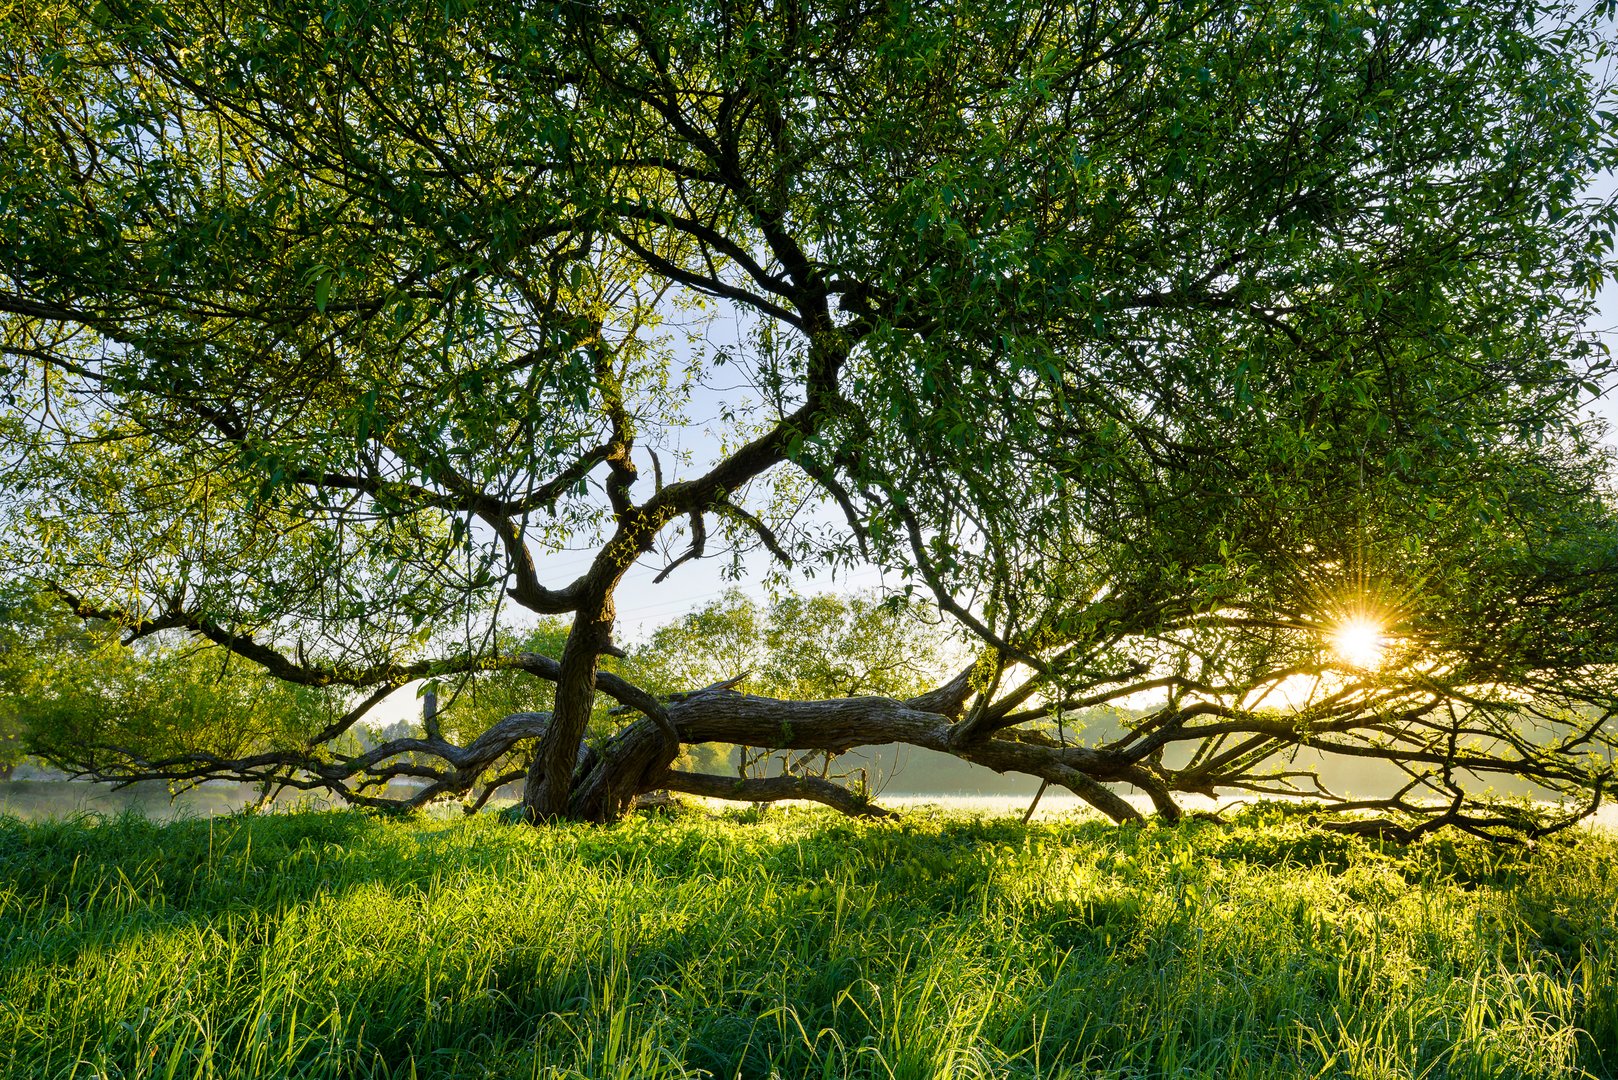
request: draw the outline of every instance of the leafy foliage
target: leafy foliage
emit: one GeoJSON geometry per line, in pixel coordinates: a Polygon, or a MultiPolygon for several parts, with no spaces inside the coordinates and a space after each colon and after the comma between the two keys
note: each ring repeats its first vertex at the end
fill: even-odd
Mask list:
{"type": "MultiPolygon", "coordinates": [[[[138,636],[184,628],[300,686],[367,688],[517,669],[554,683],[548,719],[502,729],[500,754],[532,744],[524,801],[533,817],[611,817],[677,755],[686,726],[769,744],[805,726],[757,701],[664,704],[612,670],[615,591],[636,560],[764,551],[779,565],[876,562],[966,628],[984,649],[963,690],[905,699],[946,727],[924,731],[893,710],[864,719],[868,741],[904,737],[1069,786],[1120,818],[1132,812],[1108,785],[1134,784],[1172,817],[1174,792],[1242,789],[1338,797],[1287,766],[1301,747],[1395,762],[1418,795],[1462,806],[1500,775],[1583,799],[1612,779],[1618,579],[1610,453],[1581,407],[1613,369],[1590,325],[1596,288],[1611,276],[1618,205],[1583,193],[1618,163],[1613,86],[1598,74],[1612,50],[1610,6],[1455,0],[1009,4],[609,0],[548,9],[358,0],[319,5],[63,1],[15,6],[0,35],[8,78],[0,85],[0,326],[9,456],[4,564],[138,636]],[[1164,707],[1089,757],[1044,734],[1068,712],[1148,694],[1164,707]],[[566,640],[537,660],[502,651],[509,604],[569,620],[566,640]],[[1331,654],[1333,625],[1369,612],[1393,643],[1377,671],[1331,654]],[[641,717],[586,754],[599,692],[641,717]]],[[[759,673],[794,696],[873,669],[819,667],[783,640],[803,671],[759,673]]],[[[459,786],[473,739],[443,752],[439,783],[459,786]]]]}
{"type": "Polygon", "coordinates": [[[134,648],[122,641],[117,626],[85,623],[45,597],[11,595],[0,613],[0,686],[11,743],[19,753],[38,754],[73,770],[126,772],[143,764],[200,755],[232,760],[305,744],[343,711],[340,698],[275,679],[226,650],[187,642],[144,642],[134,648]]]}
{"type": "Polygon", "coordinates": [[[785,699],[810,699],[868,695],[905,698],[922,693],[946,673],[951,659],[946,628],[925,622],[919,605],[897,604],[870,594],[858,595],[784,593],[765,605],[734,589],[701,608],[658,627],[617,668],[641,685],[669,695],[744,676],[743,683],[750,693],[785,699]]]}
{"type": "MultiPolygon", "coordinates": [[[[886,601],[874,595],[802,594],[785,593],[762,605],[734,588],[700,609],[658,627],[614,668],[638,684],[666,695],[737,680],[750,693],[781,699],[809,700],[865,695],[906,698],[925,692],[945,671],[954,651],[945,628],[925,620],[920,606],[886,601]]],[[[686,747],[676,764],[710,773],[730,771],[731,745],[686,747]]],[[[829,771],[830,763],[823,755],[783,755],[776,772],[829,771]]],[[[755,755],[743,754],[744,771],[769,771],[770,745],[755,755]]]]}

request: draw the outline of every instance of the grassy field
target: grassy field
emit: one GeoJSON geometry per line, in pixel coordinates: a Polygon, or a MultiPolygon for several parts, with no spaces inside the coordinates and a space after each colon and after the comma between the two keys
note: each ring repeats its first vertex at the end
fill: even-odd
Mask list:
{"type": "Polygon", "coordinates": [[[1618,842],[1600,834],[1524,856],[1444,839],[1398,850],[1318,832],[1298,821],[1252,816],[1237,827],[1115,828],[1088,820],[1034,824],[915,814],[898,824],[858,824],[812,812],[775,812],[760,821],[638,818],[616,827],[533,830],[493,819],[392,821],[350,813],[304,813],[155,824],[135,816],[35,823],[0,817],[0,1072],[15,1077],[1154,1077],[1612,1077],[1618,1074],[1618,842]]]}

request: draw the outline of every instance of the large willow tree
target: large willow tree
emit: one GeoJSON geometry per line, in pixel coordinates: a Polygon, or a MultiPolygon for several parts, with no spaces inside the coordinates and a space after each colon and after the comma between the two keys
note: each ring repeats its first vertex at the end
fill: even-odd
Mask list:
{"type": "Polygon", "coordinates": [[[1615,164],[1606,14],[1511,0],[1072,2],[617,0],[545,4],[12,0],[0,7],[0,278],[9,572],[136,636],[184,633],[349,709],[328,725],[226,753],[203,741],[166,755],[87,731],[47,752],[98,776],[247,777],[378,799],[369,783],[406,770],[432,781],[417,799],[478,790],[499,762],[524,761],[530,817],[609,820],[652,786],[754,799],[796,795],[866,808],[822,777],[727,779],[670,768],[682,742],[815,750],[902,741],[1065,786],[1118,820],[1140,816],[1119,791],[1138,788],[1169,818],[1182,792],[1303,792],[1338,810],[1366,806],[1322,786],[1306,765],[1320,754],[1382,760],[1405,777],[1384,824],[1497,831],[1523,824],[1476,795],[1503,780],[1593,807],[1613,771],[1618,548],[1606,450],[1579,410],[1608,370],[1589,325],[1618,214],[1583,194],[1615,164]],[[978,649],[970,669],[918,697],[788,701],[721,686],[656,696],[612,668],[616,589],[637,559],[679,564],[751,547],[780,563],[880,563],[962,626],[978,649]],[[440,730],[347,756],[333,742],[391,687],[498,669],[531,673],[546,704],[456,743],[440,730]],[[569,620],[556,656],[500,648],[516,609],[569,620]],[[1118,736],[1076,738],[1074,714],[1107,703],[1132,718],[1118,736]],[[591,714],[614,717],[609,736],[586,738],[591,714]]]}

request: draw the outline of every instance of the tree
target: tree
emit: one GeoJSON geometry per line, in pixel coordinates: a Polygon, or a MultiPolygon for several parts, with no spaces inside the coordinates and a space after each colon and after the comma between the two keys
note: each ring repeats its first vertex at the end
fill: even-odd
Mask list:
{"type": "MultiPolygon", "coordinates": [[[[873,696],[900,700],[925,693],[947,665],[951,642],[943,626],[926,617],[922,606],[869,595],[780,595],[764,606],[734,588],[703,607],[658,627],[617,665],[617,673],[663,697],[673,697],[692,687],[723,687],[745,681],[750,693],[780,700],[809,700],[873,696]]],[[[829,748],[778,749],[768,743],[742,747],[738,773],[743,782],[719,778],[735,749],[727,744],[686,745],[668,782],[679,791],[723,796],[736,787],[776,798],[813,796],[854,813],[873,815],[882,813],[864,797],[869,784],[860,783],[853,798],[829,782],[848,778],[835,770],[836,749],[829,748]],[[749,776],[773,776],[769,783],[747,783],[749,776]]]]}
{"type": "Polygon", "coordinates": [[[71,769],[89,775],[118,774],[126,763],[122,748],[137,744],[151,757],[245,758],[268,745],[308,745],[346,710],[334,694],[277,680],[225,649],[203,642],[125,642],[117,624],[80,620],[53,598],[7,588],[0,597],[0,719],[11,762],[29,754],[42,754],[71,769]]]}
{"type": "MultiPolygon", "coordinates": [[[[1173,818],[1176,791],[1307,791],[1337,809],[1356,807],[1285,764],[1300,747],[1396,762],[1412,785],[1385,809],[1486,832],[1517,823],[1475,799],[1476,778],[1515,777],[1595,803],[1612,773],[1615,545],[1608,455],[1579,408],[1610,368],[1588,325],[1595,287],[1611,273],[1615,207],[1580,194],[1614,165],[1612,90],[1591,74],[1610,50],[1611,23],[1563,4],[1401,2],[858,4],[829,0],[562,3],[554,8],[367,2],[264,5],[66,1],[13,7],[5,19],[0,282],[11,454],[8,565],[131,635],[190,632],[296,685],[375,695],[411,679],[519,670],[553,685],[550,710],[502,719],[468,743],[425,739],[446,791],[476,784],[490,753],[527,757],[524,803],[532,818],[612,819],[693,741],[825,750],[902,740],[1064,785],[1120,821],[1140,816],[1114,789],[1133,784],[1173,818]],[[612,671],[615,591],[637,559],[687,560],[752,547],[784,565],[882,564],[972,634],[982,650],[968,670],[922,695],[791,701],[715,688],[669,700],[612,671]],[[1107,701],[1149,705],[1147,717],[1104,746],[1068,745],[1064,716],[1107,701]],[[555,654],[501,648],[508,606],[569,620],[555,654]],[[1330,635],[1357,616],[1374,617],[1388,647],[1376,666],[1333,652],[1330,635]],[[626,712],[610,739],[586,738],[601,694],[626,712]],[[698,410],[718,412],[717,450],[692,452],[698,410]],[[556,556],[582,548],[589,568],[558,576],[556,556]]],[[[347,798],[359,773],[331,765],[317,739],[261,761],[127,754],[147,774],[313,777],[347,798]]]]}
{"type": "MultiPolygon", "coordinates": [[[[24,660],[38,645],[22,629],[38,622],[48,609],[26,602],[28,598],[12,594],[11,590],[0,589],[0,781],[9,780],[26,755],[25,738],[27,727],[24,711],[21,707],[17,674],[24,660]]],[[[49,641],[45,646],[55,651],[65,643],[59,641],[49,641]]],[[[71,618],[65,613],[58,613],[61,619],[71,618]]]]}
{"type": "Polygon", "coordinates": [[[618,673],[662,696],[745,676],[750,691],[781,699],[814,699],[868,695],[905,698],[925,692],[948,663],[949,641],[947,629],[928,617],[923,607],[869,593],[852,595],[783,593],[763,605],[734,587],[704,606],[656,628],[616,666],[618,673]]]}

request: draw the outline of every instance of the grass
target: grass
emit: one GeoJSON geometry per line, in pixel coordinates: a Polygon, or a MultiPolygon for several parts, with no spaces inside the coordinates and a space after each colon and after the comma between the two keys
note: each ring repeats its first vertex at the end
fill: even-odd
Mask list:
{"type": "Polygon", "coordinates": [[[635,819],[612,828],[527,829],[493,819],[393,821],[340,811],[156,823],[134,816],[35,823],[0,817],[0,1074],[18,1077],[775,1077],[1618,1077],[1618,843],[1605,834],[1523,855],[1442,838],[1402,850],[1319,832],[1294,818],[1252,816],[1236,827],[1116,828],[1089,820],[1039,824],[914,815],[898,824],[860,824],[811,812],[774,812],[763,820],[635,819]]]}

